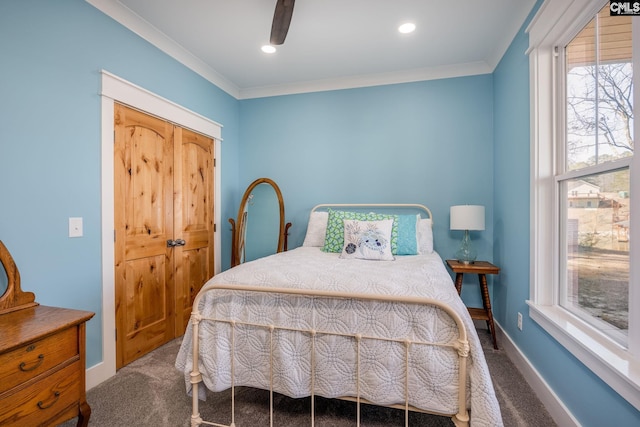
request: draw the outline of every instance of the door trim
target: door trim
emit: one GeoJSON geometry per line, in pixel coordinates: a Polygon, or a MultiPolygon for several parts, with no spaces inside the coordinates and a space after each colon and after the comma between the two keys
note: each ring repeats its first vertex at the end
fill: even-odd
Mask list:
{"type": "MultiPolygon", "coordinates": [[[[115,312],[114,231],[114,102],[118,102],[159,117],[186,128],[191,129],[214,139],[216,166],[214,170],[214,218],[215,224],[221,225],[221,140],[221,125],[203,116],[131,83],[104,70],[101,70],[101,194],[102,208],[101,212],[102,276],[102,361],[88,369],[86,373],[86,389],[90,389],[114,375],[116,371],[115,312]]],[[[220,272],[221,258],[221,233],[217,230],[214,234],[214,251],[215,273],[220,272]]]]}

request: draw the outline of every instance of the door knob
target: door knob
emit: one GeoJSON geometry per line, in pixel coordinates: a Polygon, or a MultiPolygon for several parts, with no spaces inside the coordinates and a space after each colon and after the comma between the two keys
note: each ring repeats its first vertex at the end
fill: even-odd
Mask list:
{"type": "Polygon", "coordinates": [[[183,246],[186,245],[186,241],[182,239],[178,239],[174,240],[169,239],[168,241],[167,239],[167,247],[183,246]]]}

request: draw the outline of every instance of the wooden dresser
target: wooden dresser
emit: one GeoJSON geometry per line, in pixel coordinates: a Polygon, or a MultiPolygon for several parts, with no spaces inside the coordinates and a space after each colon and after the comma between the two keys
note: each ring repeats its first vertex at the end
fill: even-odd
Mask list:
{"type": "Polygon", "coordinates": [[[42,306],[36,306],[0,315],[0,426],[38,426],[43,425],[54,426],[77,416],[79,426],[87,426],[91,410],[85,398],[85,322],[92,317],[94,313],[89,312],[42,306]]]}
{"type": "Polygon", "coordinates": [[[43,306],[36,303],[33,293],[20,291],[19,272],[6,249],[0,240],[0,261],[8,278],[8,286],[0,297],[0,426],[54,426],[78,416],[78,426],[87,426],[91,410],[86,400],[85,383],[85,323],[94,316],[93,312],[43,306]]]}

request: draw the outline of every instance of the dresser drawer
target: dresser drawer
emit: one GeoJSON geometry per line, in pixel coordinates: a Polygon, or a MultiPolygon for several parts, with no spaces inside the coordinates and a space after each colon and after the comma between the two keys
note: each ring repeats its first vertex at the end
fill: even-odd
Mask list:
{"type": "Polygon", "coordinates": [[[54,417],[62,411],[79,403],[84,384],[80,384],[82,364],[78,361],[48,376],[26,388],[22,389],[14,394],[10,394],[0,401],[0,425],[4,427],[9,426],[37,426],[54,417]]]}
{"type": "Polygon", "coordinates": [[[78,330],[76,326],[63,330],[53,335],[22,346],[12,351],[0,355],[0,394],[30,379],[79,354],[78,343],[78,330]]]}

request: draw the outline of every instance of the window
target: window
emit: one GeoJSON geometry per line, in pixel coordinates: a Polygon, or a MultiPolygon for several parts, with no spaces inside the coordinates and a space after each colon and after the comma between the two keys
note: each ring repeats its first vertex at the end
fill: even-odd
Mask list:
{"type": "Polygon", "coordinates": [[[560,250],[559,305],[626,347],[628,338],[629,256],[629,242],[626,234],[630,227],[630,189],[629,168],[626,163],[620,164],[619,160],[631,157],[633,152],[633,80],[631,16],[610,16],[608,2],[562,49],[558,49],[557,73],[564,91],[557,91],[559,104],[564,106],[564,121],[557,123],[563,131],[556,141],[557,158],[562,159],[557,168],[556,179],[559,195],[559,246],[560,250]]]}
{"type": "Polygon", "coordinates": [[[634,156],[634,98],[638,99],[634,63],[640,56],[640,22],[630,16],[610,16],[609,2],[598,0],[575,2],[564,0],[547,0],[529,26],[532,109],[532,187],[531,279],[530,316],[604,381],[639,409],[640,361],[640,268],[629,261],[640,251],[640,232],[632,227],[631,215],[640,209],[640,188],[632,185],[635,170],[640,170],[640,156],[634,156]]]}
{"type": "Polygon", "coordinates": [[[608,3],[558,52],[557,73],[564,90],[557,93],[559,104],[564,105],[564,120],[557,125],[565,131],[556,140],[557,159],[562,159],[557,168],[556,179],[559,196],[559,246],[560,250],[559,305],[626,347],[628,336],[629,258],[629,241],[626,235],[630,227],[630,182],[628,165],[618,161],[631,157],[633,152],[633,77],[631,16],[610,16],[608,3]]]}

